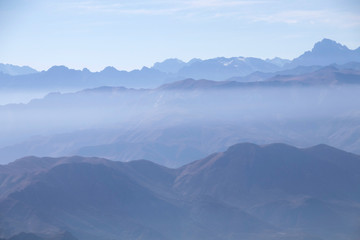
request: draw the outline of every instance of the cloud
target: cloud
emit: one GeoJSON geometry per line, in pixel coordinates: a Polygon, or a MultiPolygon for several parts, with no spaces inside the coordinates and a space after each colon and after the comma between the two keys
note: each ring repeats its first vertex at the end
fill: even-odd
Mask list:
{"type": "Polygon", "coordinates": [[[202,8],[225,7],[231,7],[238,6],[253,5],[267,3],[266,1],[235,1],[217,0],[189,0],[191,1],[186,1],[186,5],[189,7],[198,8],[202,8]]]}
{"type": "Polygon", "coordinates": [[[297,10],[288,9],[290,6],[286,5],[283,0],[256,0],[252,1],[248,0],[175,0],[171,1],[159,0],[125,0],[121,1],[109,0],[86,0],[82,1],[68,0],[65,4],[68,9],[72,9],[81,14],[95,14],[100,13],[122,15],[139,15],[172,16],[191,18],[199,17],[222,18],[231,18],[243,20],[249,23],[262,22],[273,24],[273,23],[298,24],[321,24],[331,26],[345,27],[348,28],[360,26],[360,15],[353,12],[347,12],[334,9],[308,10],[303,10],[298,6],[297,10]],[[284,9],[279,11],[278,9],[284,9]]]}
{"type": "Polygon", "coordinates": [[[348,12],[338,12],[327,10],[292,10],[288,11],[284,11],[272,14],[266,15],[256,15],[249,18],[255,22],[279,23],[294,24],[298,24],[302,23],[309,24],[326,24],[335,26],[346,27],[351,27],[360,26],[360,15],[348,12]]]}
{"type": "Polygon", "coordinates": [[[123,1],[120,3],[112,1],[84,1],[80,2],[74,1],[76,2],[69,2],[63,5],[64,7],[61,8],[61,10],[74,10],[79,13],[83,14],[86,13],[90,14],[99,13],[106,13],[134,15],[168,15],[181,10],[180,8],[170,7],[165,6],[160,7],[154,3],[150,4],[135,2],[131,2],[123,1]]]}
{"type": "Polygon", "coordinates": [[[170,2],[168,1],[157,0],[149,2],[150,1],[121,1],[121,3],[114,1],[99,1],[96,0],[92,1],[70,1],[65,4],[67,9],[75,9],[83,13],[107,13],[152,15],[167,15],[177,13],[182,13],[196,15],[196,13],[225,11],[223,14],[224,16],[227,9],[232,11],[234,7],[247,6],[266,3],[270,1],[258,1],[242,0],[238,1],[230,0],[175,0],[170,2]]]}

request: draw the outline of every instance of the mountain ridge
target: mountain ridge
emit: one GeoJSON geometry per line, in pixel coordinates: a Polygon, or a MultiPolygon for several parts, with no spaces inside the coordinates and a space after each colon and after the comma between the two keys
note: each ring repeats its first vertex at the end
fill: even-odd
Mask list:
{"type": "Polygon", "coordinates": [[[322,41],[315,43],[313,49],[304,53],[291,61],[279,58],[267,59],[263,59],[251,57],[233,57],[229,58],[221,57],[203,60],[199,59],[193,59],[188,62],[184,62],[178,59],[172,58],[154,64],[151,68],[143,67],[142,69],[129,71],[120,71],[113,67],[109,66],[98,72],[91,72],[87,69],[79,70],[70,69],[64,66],[54,66],[45,71],[24,75],[12,76],[2,73],[0,76],[0,80],[2,87],[31,89],[35,87],[40,88],[49,88],[53,91],[56,89],[64,89],[62,90],[96,87],[107,85],[141,88],[155,88],[162,84],[170,83],[179,80],[188,78],[199,79],[206,79],[220,81],[233,78],[240,78],[258,71],[266,73],[270,73],[287,70],[301,66],[324,66],[332,64],[346,64],[352,62],[360,62],[360,48],[353,50],[348,49],[347,47],[329,39],[323,39],[322,41]]]}
{"type": "Polygon", "coordinates": [[[17,75],[23,75],[37,73],[38,71],[28,66],[19,66],[10,64],[6,64],[0,63],[0,73],[16,76],[17,75]]]}
{"type": "Polygon", "coordinates": [[[296,66],[303,65],[301,66],[318,65],[327,65],[336,63],[337,64],[344,64],[350,62],[360,62],[360,48],[354,49],[356,50],[351,50],[345,46],[332,40],[326,38],[321,41],[316,43],[311,51],[307,51],[303,54],[293,60],[288,66],[296,66]]]}
{"type": "MultiPolygon", "coordinates": [[[[21,189],[14,189],[5,196],[0,196],[0,208],[3,214],[0,216],[1,236],[6,237],[26,231],[41,235],[45,229],[51,229],[55,233],[65,229],[80,240],[87,239],[110,239],[115,236],[122,236],[128,239],[136,239],[140,236],[144,239],[197,239],[205,237],[213,240],[236,239],[240,237],[248,239],[299,239],[314,237],[321,239],[348,239],[358,225],[356,221],[360,215],[360,209],[352,203],[360,200],[360,192],[354,183],[359,182],[360,156],[324,145],[302,148],[280,143],[263,145],[248,143],[240,143],[229,147],[226,151],[212,154],[207,157],[175,169],[166,168],[145,160],[126,162],[113,162],[105,159],[77,157],[51,158],[24,158],[7,165],[0,165],[0,179],[4,179],[4,168],[13,168],[31,161],[37,161],[42,169],[43,162],[50,161],[53,166],[42,172],[21,180],[29,183],[21,189]],[[34,224],[30,227],[20,223],[31,219],[34,224]],[[97,231],[91,228],[92,223],[97,225],[97,231]],[[335,163],[341,161],[342,169],[335,163]],[[219,224],[219,219],[223,219],[224,224],[219,224]],[[326,156],[334,156],[329,161],[326,156]],[[11,221],[12,227],[7,224],[11,221]],[[291,231],[295,227],[297,231],[291,231]]],[[[0,190],[11,188],[11,183],[1,182],[0,190]]],[[[12,178],[23,176],[13,172],[12,178]]],[[[33,172],[37,169],[27,169],[33,172]]]]}

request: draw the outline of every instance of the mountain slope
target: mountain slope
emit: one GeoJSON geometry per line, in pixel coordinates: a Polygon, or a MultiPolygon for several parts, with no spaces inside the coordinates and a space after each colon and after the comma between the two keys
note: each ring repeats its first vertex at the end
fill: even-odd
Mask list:
{"type": "Polygon", "coordinates": [[[340,70],[334,66],[328,66],[319,69],[312,72],[293,76],[285,75],[277,75],[273,77],[266,80],[266,82],[274,82],[286,84],[292,84],[290,83],[302,85],[313,86],[325,85],[329,86],[339,84],[337,85],[346,84],[360,84],[360,71],[357,70],[345,69],[340,70]]]}
{"type": "Polygon", "coordinates": [[[300,149],[283,144],[275,144],[260,146],[253,144],[245,143],[232,146],[225,152],[212,155],[206,158],[187,165],[181,168],[174,184],[175,188],[188,198],[198,198],[198,196],[208,196],[231,205],[246,209],[259,218],[267,221],[281,228],[301,230],[326,239],[346,239],[346,234],[353,234],[359,226],[358,222],[360,210],[356,204],[360,201],[360,190],[355,183],[360,183],[360,159],[358,155],[351,154],[323,145],[305,149],[300,149]]]}
{"type": "Polygon", "coordinates": [[[238,76],[243,76],[251,73],[256,71],[260,71],[269,72],[276,71],[280,69],[280,67],[274,64],[261,59],[255,58],[248,58],[238,57],[228,58],[220,57],[222,58],[217,58],[199,61],[193,63],[182,68],[178,71],[178,75],[182,76],[185,78],[203,79],[218,80],[225,80],[231,77],[238,76]]]}
{"type": "Polygon", "coordinates": [[[353,50],[348,49],[347,47],[329,39],[324,39],[321,41],[316,43],[311,51],[306,52],[297,58],[293,59],[291,63],[286,66],[288,67],[301,66],[320,65],[324,66],[336,63],[337,64],[343,64],[351,62],[360,62],[360,48],[353,50]]]}
{"type": "MultiPolygon", "coordinates": [[[[11,65],[0,65],[0,84],[2,88],[22,90],[27,89],[38,89],[52,91],[67,91],[70,89],[78,89],[91,88],[103,86],[119,86],[135,88],[155,88],[165,83],[169,83],[187,78],[212,80],[221,81],[229,79],[235,80],[236,78],[242,81],[244,76],[257,72],[264,72],[263,76],[273,73],[285,70],[289,70],[301,66],[327,66],[331,64],[346,64],[360,62],[360,48],[353,50],[348,49],[347,47],[328,39],[324,39],[316,43],[311,51],[308,51],[291,61],[279,58],[269,59],[264,60],[252,57],[233,57],[229,58],[221,57],[203,60],[199,59],[193,59],[186,63],[178,59],[167,59],[162,62],[155,63],[153,67],[149,68],[145,67],[139,70],[128,71],[120,71],[110,66],[99,72],[91,72],[87,69],[79,70],[69,69],[63,66],[54,66],[46,71],[39,72],[27,67],[19,67],[11,65]]],[[[259,77],[254,76],[253,80],[259,80],[259,77]]]]}
{"type": "MultiPolygon", "coordinates": [[[[104,159],[75,157],[65,158],[32,158],[20,159],[9,165],[0,166],[0,179],[10,174],[27,182],[22,188],[15,188],[0,198],[0,236],[8,238],[13,235],[23,232],[31,232],[37,234],[58,234],[66,230],[79,239],[111,239],[115,238],[136,239],[211,239],[215,240],[236,239],[335,239],[348,239],[356,237],[356,229],[360,227],[358,221],[360,217],[360,191],[357,184],[360,180],[360,156],[352,154],[323,145],[302,149],[283,144],[259,145],[245,143],[232,146],[225,152],[213,154],[206,158],[194,162],[177,169],[169,169],[144,160],[126,163],[109,161],[104,159]]],[[[0,190],[9,189],[9,182],[1,183],[0,190]]]]}
{"type": "Polygon", "coordinates": [[[182,68],[187,65],[186,64],[186,63],[178,59],[174,58],[170,59],[167,59],[162,62],[156,62],[152,68],[158,70],[162,72],[169,73],[176,73],[182,68]]]}
{"type": "MultiPolygon", "coordinates": [[[[141,235],[147,239],[166,239],[163,235],[151,229],[157,225],[165,226],[169,225],[164,220],[172,216],[174,220],[182,214],[175,207],[157,197],[150,191],[144,188],[127,176],[114,168],[103,165],[73,162],[68,164],[60,164],[35,177],[30,185],[22,190],[11,194],[4,200],[2,206],[9,204],[14,206],[10,209],[2,208],[3,216],[8,217],[7,222],[11,221],[11,228],[6,229],[14,231],[21,229],[30,232],[40,232],[48,228],[60,231],[62,229],[71,229],[71,232],[83,239],[108,239],[116,236],[129,239],[134,239],[141,235]],[[97,230],[91,226],[102,226],[97,230]],[[30,226],[26,223],[30,221],[34,222],[30,226]],[[111,223],[115,221],[116,225],[111,223]]],[[[3,222],[2,226],[6,226],[3,222]]]]}
{"type": "Polygon", "coordinates": [[[9,89],[20,89],[58,91],[67,91],[70,89],[74,89],[81,90],[85,88],[91,88],[103,86],[119,86],[143,88],[155,87],[165,82],[165,80],[169,77],[167,73],[164,73],[157,70],[144,67],[140,70],[134,70],[129,72],[125,71],[120,71],[112,67],[108,67],[99,72],[91,72],[87,69],[79,70],[70,69],[64,66],[54,66],[47,70],[31,74],[16,76],[0,75],[0,79],[1,87],[9,89]]]}
{"type": "Polygon", "coordinates": [[[4,64],[0,63],[0,72],[5,73],[3,74],[14,75],[23,75],[36,73],[38,72],[34,69],[27,66],[19,66],[8,64],[4,64]]]}
{"type": "MultiPolygon", "coordinates": [[[[105,160],[73,157],[60,159],[47,159],[53,162],[52,166],[47,170],[39,172],[29,179],[28,185],[21,189],[9,194],[0,200],[0,210],[2,214],[0,219],[1,233],[6,236],[22,231],[43,234],[50,231],[56,233],[66,229],[80,239],[111,239],[115,238],[136,239],[196,239],[200,238],[213,239],[225,239],[222,234],[228,235],[229,233],[246,236],[252,231],[243,228],[237,230],[236,226],[230,227],[231,231],[221,230],[225,226],[210,230],[208,224],[198,217],[197,209],[204,204],[188,204],[181,201],[171,189],[171,184],[175,177],[176,171],[165,168],[146,161],[138,161],[125,164],[120,162],[112,162],[105,160]]],[[[271,231],[272,227],[237,209],[233,209],[234,221],[240,221],[250,226],[261,234],[267,229],[271,231]]],[[[219,212],[226,215],[229,207],[224,206],[219,212]]],[[[28,159],[16,161],[18,165],[28,162],[28,159]]],[[[32,159],[38,163],[46,161],[46,159],[32,159]]],[[[217,216],[213,215],[210,219],[214,223],[217,216]]]]}
{"type": "Polygon", "coordinates": [[[188,79],[164,85],[157,89],[136,90],[117,87],[103,87],[65,94],[53,93],[41,99],[34,100],[27,104],[19,104],[0,106],[1,124],[0,147],[0,163],[6,163],[22,157],[32,155],[58,157],[66,155],[78,155],[103,157],[115,160],[127,161],[143,158],[173,167],[182,165],[216,151],[221,151],[238,142],[246,141],[262,144],[274,142],[284,142],[301,146],[308,146],[321,142],[356,153],[360,152],[359,104],[358,97],[358,88],[360,81],[359,71],[325,67],[311,73],[294,76],[283,75],[275,76],[266,81],[251,83],[243,83],[227,81],[218,82],[214,81],[188,79]]]}
{"type": "Polygon", "coordinates": [[[277,74],[265,73],[259,73],[261,72],[254,73],[245,77],[241,77],[231,78],[227,81],[218,81],[186,79],[163,85],[158,88],[160,90],[216,90],[226,89],[247,88],[259,88],[297,86],[307,86],[311,87],[318,86],[330,86],[337,85],[360,84],[360,70],[344,69],[340,69],[334,66],[328,66],[326,67],[311,67],[308,73],[307,69],[302,72],[299,68],[300,73],[296,74],[288,74],[290,71],[285,71],[277,72],[277,74]]]}
{"type": "Polygon", "coordinates": [[[359,156],[340,151],[339,150],[335,160],[328,161],[328,155],[331,155],[331,148],[326,151],[320,149],[315,151],[316,147],[309,149],[300,149],[284,144],[273,144],[262,146],[244,143],[232,146],[226,152],[213,155],[203,159],[182,167],[181,172],[175,182],[175,186],[179,189],[185,189],[184,194],[197,195],[202,194],[211,195],[218,198],[224,197],[228,199],[240,200],[245,195],[247,199],[252,194],[252,190],[258,189],[262,191],[276,189],[286,195],[301,194],[315,196],[321,198],[348,199],[360,199],[360,190],[350,183],[360,181],[360,175],[351,171],[352,167],[360,169],[360,160],[359,156]],[[228,193],[237,193],[233,197],[228,193]]]}

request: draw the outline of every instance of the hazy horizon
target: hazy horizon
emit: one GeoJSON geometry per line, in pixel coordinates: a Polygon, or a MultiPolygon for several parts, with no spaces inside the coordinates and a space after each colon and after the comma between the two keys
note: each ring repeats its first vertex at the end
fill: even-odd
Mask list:
{"type": "Polygon", "coordinates": [[[339,240],[360,239],[360,79],[360,0],[354,0],[172,0],[0,0],[0,240],[197,240],[201,239],[214,240],[339,240]]]}
{"type": "Polygon", "coordinates": [[[214,0],[209,1],[197,0],[171,1],[125,1],[119,2],[114,0],[100,1],[69,0],[60,2],[39,0],[31,1],[15,0],[13,1],[0,1],[0,34],[4,36],[0,39],[0,62],[9,64],[30,66],[38,70],[45,70],[55,65],[63,65],[75,69],[87,68],[96,72],[107,66],[113,66],[120,70],[129,70],[138,69],[144,66],[151,67],[154,63],[170,58],[178,58],[185,61],[195,58],[207,59],[221,56],[228,57],[240,56],[262,58],[262,59],[278,57],[291,59],[310,49],[314,43],[324,38],[332,39],[353,49],[360,46],[360,3],[352,0],[342,1],[326,1],[322,0],[309,2],[276,0],[250,1],[245,0],[237,1],[228,0],[224,1],[214,0]]]}

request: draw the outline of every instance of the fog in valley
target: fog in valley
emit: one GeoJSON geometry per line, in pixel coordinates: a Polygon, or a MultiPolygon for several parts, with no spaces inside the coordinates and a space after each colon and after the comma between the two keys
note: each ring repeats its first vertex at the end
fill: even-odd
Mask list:
{"type": "Polygon", "coordinates": [[[0,1],[0,240],[360,240],[360,1],[318,0],[314,1],[188,0],[183,1],[103,0],[30,1],[18,0],[0,1]]]}
{"type": "Polygon", "coordinates": [[[42,98],[46,96],[49,92],[47,91],[36,91],[22,90],[24,91],[19,90],[7,89],[4,89],[0,90],[0,105],[15,104],[23,103],[27,103],[36,98],[42,98]]]}
{"type": "Polygon", "coordinates": [[[201,87],[185,88],[178,86],[174,88],[138,89],[128,89],[120,87],[103,87],[70,93],[50,93],[46,97],[33,100],[26,104],[10,104],[1,106],[0,155],[2,163],[10,162],[20,157],[29,155],[42,156],[68,156],[72,155],[95,156],[124,161],[144,158],[169,166],[177,166],[206,156],[211,153],[221,151],[238,142],[251,142],[260,144],[281,142],[303,147],[324,143],[356,153],[360,153],[360,103],[356,100],[360,89],[355,85],[344,86],[290,87],[263,87],[206,89],[201,87]]]}

